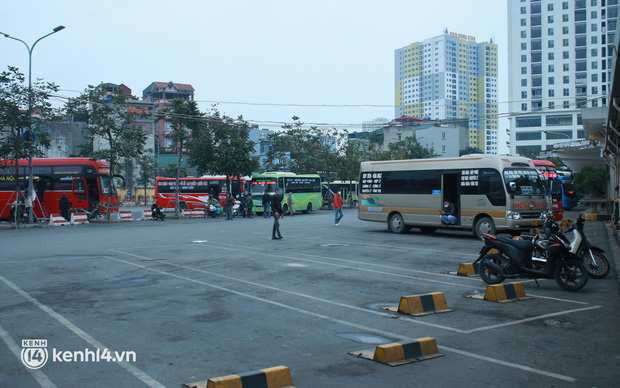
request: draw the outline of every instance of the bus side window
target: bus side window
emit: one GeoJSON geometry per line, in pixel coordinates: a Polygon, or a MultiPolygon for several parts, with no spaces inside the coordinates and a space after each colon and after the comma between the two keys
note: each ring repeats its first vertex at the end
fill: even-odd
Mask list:
{"type": "Polygon", "coordinates": [[[506,194],[499,171],[489,169],[485,169],[480,171],[479,182],[479,194],[486,195],[493,206],[506,206],[506,194]]]}

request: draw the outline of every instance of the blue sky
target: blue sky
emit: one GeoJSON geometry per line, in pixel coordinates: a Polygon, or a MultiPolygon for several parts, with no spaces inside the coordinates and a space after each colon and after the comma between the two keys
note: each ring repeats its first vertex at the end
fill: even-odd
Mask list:
{"type": "MultiPolygon", "coordinates": [[[[327,1],[263,0],[211,1],[182,0],[176,1],[67,1],[26,0],[19,2],[5,2],[0,18],[0,31],[22,39],[30,44],[59,25],[65,25],[66,29],[39,42],[33,54],[33,76],[60,84],[62,97],[75,96],[88,85],[102,82],[125,83],[138,97],[152,81],[188,83],[194,86],[201,109],[207,110],[213,102],[219,102],[218,110],[231,116],[243,115],[245,119],[275,130],[296,114],[305,123],[323,123],[358,131],[361,122],[379,117],[394,118],[394,50],[407,44],[441,34],[443,29],[475,36],[479,42],[494,38],[499,47],[499,112],[507,111],[507,21],[505,0],[488,0],[427,2],[418,0],[354,1],[345,0],[327,1]]],[[[17,66],[27,74],[27,49],[19,43],[0,36],[0,67],[17,66]]],[[[507,127],[509,122],[501,120],[500,133],[507,127]]]]}

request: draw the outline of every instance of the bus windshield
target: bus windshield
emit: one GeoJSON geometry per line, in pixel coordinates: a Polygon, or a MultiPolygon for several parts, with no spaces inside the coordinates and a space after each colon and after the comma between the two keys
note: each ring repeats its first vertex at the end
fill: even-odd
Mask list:
{"type": "Polygon", "coordinates": [[[513,182],[516,184],[516,188],[514,192],[515,195],[546,195],[547,193],[546,186],[538,171],[533,169],[505,169],[503,173],[505,182],[508,188],[510,188],[510,183],[513,182]]]}
{"type": "Polygon", "coordinates": [[[269,193],[274,193],[276,188],[276,178],[254,178],[252,181],[252,187],[251,191],[254,196],[258,195],[262,195],[265,190],[269,193]]]}
{"type": "MultiPolygon", "coordinates": [[[[100,175],[99,177],[101,189],[101,195],[106,196],[110,196],[110,186],[109,181],[110,183],[109,177],[104,175],[100,175]]],[[[116,192],[113,185],[112,184],[111,190],[111,194],[116,196],[116,192]]]]}

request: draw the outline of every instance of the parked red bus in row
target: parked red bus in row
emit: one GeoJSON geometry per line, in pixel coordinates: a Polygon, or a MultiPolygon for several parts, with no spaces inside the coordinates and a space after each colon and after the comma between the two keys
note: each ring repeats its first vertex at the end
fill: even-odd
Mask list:
{"type": "MultiPolygon", "coordinates": [[[[203,209],[210,196],[217,198],[223,208],[224,207],[226,194],[228,193],[225,176],[204,176],[199,178],[180,178],[179,185],[179,205],[180,209],[203,209]]],[[[157,206],[167,209],[171,209],[175,208],[175,200],[176,178],[160,177],[156,177],[155,194],[157,206]]],[[[232,196],[235,198],[244,191],[244,185],[247,179],[245,178],[229,178],[229,182],[232,187],[232,196]]]]}
{"type": "MultiPolygon", "coordinates": [[[[33,176],[34,200],[32,204],[35,216],[40,219],[47,218],[53,213],[60,213],[59,201],[63,193],[68,197],[70,209],[81,208],[92,210],[98,205],[101,212],[105,214],[107,205],[109,200],[111,213],[118,211],[119,199],[113,186],[109,181],[109,164],[103,160],[94,160],[86,158],[33,158],[33,176]]],[[[0,219],[8,219],[12,208],[15,203],[23,203],[28,191],[29,169],[27,158],[18,160],[19,184],[22,197],[18,199],[15,190],[15,161],[0,159],[0,219]]]]}

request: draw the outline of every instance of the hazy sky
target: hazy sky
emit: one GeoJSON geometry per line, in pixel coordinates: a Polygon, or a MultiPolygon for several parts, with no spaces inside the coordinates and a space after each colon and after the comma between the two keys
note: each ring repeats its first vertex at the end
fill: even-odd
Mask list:
{"type": "MultiPolygon", "coordinates": [[[[0,31],[21,39],[30,44],[60,24],[67,28],[39,42],[33,52],[33,78],[42,78],[60,85],[62,96],[74,96],[88,85],[103,82],[124,83],[138,96],[153,81],[189,83],[196,89],[195,97],[204,111],[217,101],[219,111],[234,117],[242,114],[246,120],[275,130],[296,114],[305,123],[323,123],[359,131],[361,122],[379,117],[394,119],[394,50],[411,43],[442,34],[443,29],[475,36],[479,43],[493,37],[499,46],[499,112],[507,111],[507,51],[506,2],[502,0],[446,0],[442,1],[396,0],[371,1],[363,0],[298,1],[294,0],[116,1],[23,0],[3,2],[0,18],[0,31]]],[[[15,66],[28,73],[27,49],[20,43],[0,36],[0,67],[15,66]]],[[[500,121],[500,133],[508,126],[500,121]]]]}

